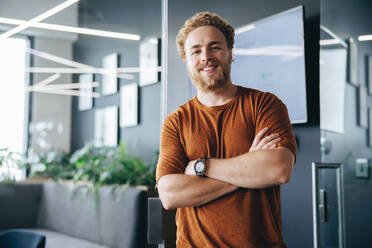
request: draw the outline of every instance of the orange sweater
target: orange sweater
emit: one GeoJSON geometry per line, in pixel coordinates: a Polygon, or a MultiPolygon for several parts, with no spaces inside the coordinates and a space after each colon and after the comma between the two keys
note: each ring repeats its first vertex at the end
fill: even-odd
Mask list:
{"type": "MultiPolygon", "coordinates": [[[[196,97],[189,101],[167,117],[162,130],[159,161],[157,167],[157,181],[163,176],[168,174],[183,173],[188,162],[202,157],[229,158],[248,152],[256,134],[265,127],[270,127],[270,133],[279,133],[281,138],[279,146],[287,147],[296,155],[296,147],[295,138],[286,107],[277,97],[270,93],[239,87],[236,96],[224,106],[207,107],[198,102],[196,97]]],[[[264,189],[252,189],[242,188],[199,207],[186,207],[177,209],[176,221],[177,227],[177,247],[229,247],[275,248],[285,246],[282,236],[281,213],[280,186],[274,186],[264,189]]]]}

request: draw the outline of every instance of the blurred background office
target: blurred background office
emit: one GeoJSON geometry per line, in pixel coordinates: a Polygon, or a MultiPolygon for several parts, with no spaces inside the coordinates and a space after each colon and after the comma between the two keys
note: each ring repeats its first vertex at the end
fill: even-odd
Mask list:
{"type": "MultiPolygon", "coordinates": [[[[229,1],[163,0],[118,1],[75,0],[1,0],[0,5],[0,121],[1,180],[9,182],[21,181],[30,176],[90,182],[95,186],[117,184],[154,186],[154,172],[159,146],[161,125],[164,117],[193,96],[194,90],[189,80],[184,62],[180,59],[176,48],[175,37],[186,19],[198,11],[216,12],[238,29],[234,55],[236,60],[232,70],[234,83],[243,83],[247,86],[273,91],[288,105],[298,144],[298,154],[291,181],[282,187],[282,210],[284,239],[289,247],[367,247],[371,242],[372,220],[372,183],[370,173],[372,150],[372,22],[369,14],[372,9],[372,3],[367,0],[281,0],[235,0],[229,1]],[[239,70],[239,66],[246,67],[246,75],[239,70]],[[339,168],[335,175],[332,168],[339,168]],[[253,65],[268,65],[264,68],[253,65]]],[[[108,237],[102,244],[85,234],[80,237],[100,245],[115,246],[108,237]]],[[[41,216],[36,206],[35,224],[41,216]]],[[[2,225],[1,229],[22,226],[2,225]]],[[[8,211],[0,207],[0,212],[8,211]]]]}

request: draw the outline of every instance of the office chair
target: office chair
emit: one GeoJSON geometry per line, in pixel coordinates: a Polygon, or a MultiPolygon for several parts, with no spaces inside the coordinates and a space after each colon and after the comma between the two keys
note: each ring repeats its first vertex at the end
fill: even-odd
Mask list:
{"type": "Polygon", "coordinates": [[[46,237],[45,236],[38,233],[25,230],[17,229],[13,229],[1,232],[0,233],[0,248],[44,248],[45,246],[46,237]]]}

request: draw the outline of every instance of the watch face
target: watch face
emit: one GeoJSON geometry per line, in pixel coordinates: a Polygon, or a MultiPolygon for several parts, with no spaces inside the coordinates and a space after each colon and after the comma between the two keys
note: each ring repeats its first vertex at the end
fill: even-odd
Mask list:
{"type": "Polygon", "coordinates": [[[201,172],[204,170],[204,163],[200,161],[198,162],[197,163],[195,167],[196,171],[200,173],[201,172]]]}

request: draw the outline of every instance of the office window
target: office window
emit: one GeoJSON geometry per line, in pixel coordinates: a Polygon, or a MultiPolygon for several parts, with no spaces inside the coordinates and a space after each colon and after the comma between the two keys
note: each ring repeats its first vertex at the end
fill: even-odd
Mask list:
{"type": "MultiPolygon", "coordinates": [[[[26,129],[25,125],[26,121],[25,117],[26,115],[25,110],[28,103],[26,100],[26,79],[25,81],[26,54],[27,40],[19,38],[10,38],[0,42],[0,95],[0,112],[1,116],[0,120],[0,148],[8,148],[9,151],[15,152],[23,154],[25,151],[25,135],[26,129]]],[[[18,180],[22,176],[23,172],[17,170],[16,166],[12,165],[11,172],[18,180]]],[[[4,170],[9,168],[0,168],[0,169],[4,170]]]]}

